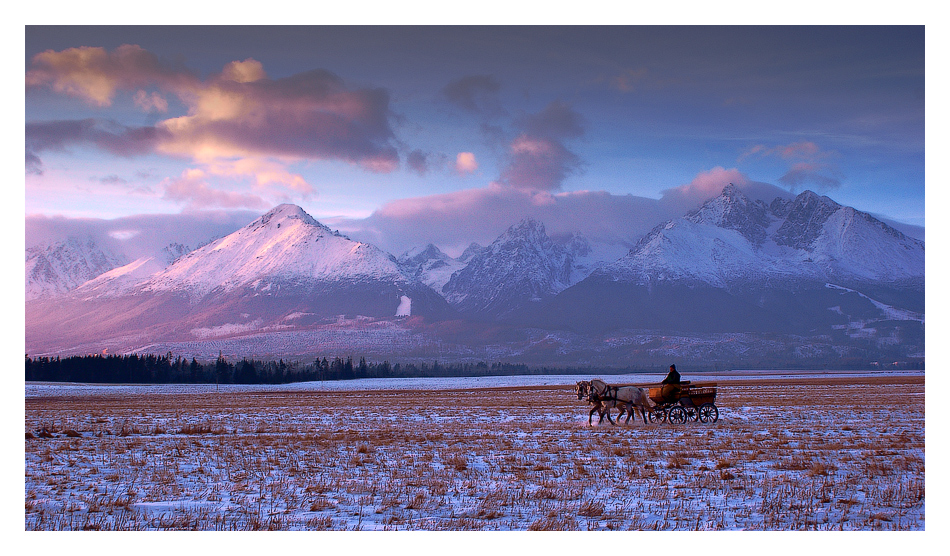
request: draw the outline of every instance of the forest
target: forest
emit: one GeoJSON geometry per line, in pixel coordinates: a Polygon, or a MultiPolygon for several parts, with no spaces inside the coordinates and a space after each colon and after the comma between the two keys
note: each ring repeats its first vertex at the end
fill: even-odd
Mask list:
{"type": "MultiPolygon", "coordinates": [[[[410,363],[368,362],[362,357],[355,363],[352,357],[319,358],[307,363],[296,361],[263,361],[245,358],[233,364],[221,355],[213,363],[167,355],[90,355],[63,357],[25,357],[25,381],[144,384],[210,383],[215,384],[282,384],[296,382],[343,380],[369,378],[448,377],[508,375],[579,374],[594,372],[590,367],[551,368],[509,363],[410,363]]],[[[639,371],[634,369],[616,369],[606,373],[626,373],[639,371]]]]}

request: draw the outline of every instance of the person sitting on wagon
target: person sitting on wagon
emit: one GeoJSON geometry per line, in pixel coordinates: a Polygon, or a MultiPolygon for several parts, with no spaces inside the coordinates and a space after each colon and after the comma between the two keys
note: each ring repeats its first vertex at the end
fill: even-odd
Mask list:
{"type": "Polygon", "coordinates": [[[666,378],[660,383],[664,385],[661,390],[661,396],[666,403],[676,402],[679,399],[681,390],[681,378],[675,367],[672,363],[669,368],[669,372],[666,378]]]}

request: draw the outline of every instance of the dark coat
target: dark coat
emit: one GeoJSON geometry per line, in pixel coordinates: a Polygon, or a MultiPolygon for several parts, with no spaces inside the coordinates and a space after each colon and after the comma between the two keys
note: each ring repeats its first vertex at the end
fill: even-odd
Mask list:
{"type": "Polygon", "coordinates": [[[663,380],[661,384],[679,384],[681,381],[679,373],[675,369],[671,369],[667,377],[663,380]]]}

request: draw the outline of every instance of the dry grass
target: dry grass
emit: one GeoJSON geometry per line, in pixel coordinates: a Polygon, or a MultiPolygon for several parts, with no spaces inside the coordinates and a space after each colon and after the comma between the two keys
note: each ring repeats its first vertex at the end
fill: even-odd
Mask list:
{"type": "Polygon", "coordinates": [[[719,386],[720,420],[715,424],[587,426],[587,408],[565,387],[415,392],[256,392],[171,396],[166,394],[26,399],[25,429],[35,437],[25,440],[25,529],[30,530],[263,530],[296,529],[556,530],[780,529],[787,530],[924,529],[924,385],[922,377],[866,380],[732,383],[719,386]]]}

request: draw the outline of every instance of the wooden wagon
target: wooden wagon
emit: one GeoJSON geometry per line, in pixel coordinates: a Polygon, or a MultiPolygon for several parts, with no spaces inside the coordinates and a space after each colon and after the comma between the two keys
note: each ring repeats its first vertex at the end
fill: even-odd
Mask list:
{"type": "Polygon", "coordinates": [[[681,424],[690,421],[698,421],[704,423],[711,423],[718,420],[719,412],[715,404],[717,389],[717,383],[692,383],[687,380],[677,385],[679,390],[667,388],[664,392],[664,387],[669,385],[657,384],[649,386],[649,397],[656,404],[648,414],[649,421],[653,423],[662,423],[667,421],[673,424],[681,424]]]}

